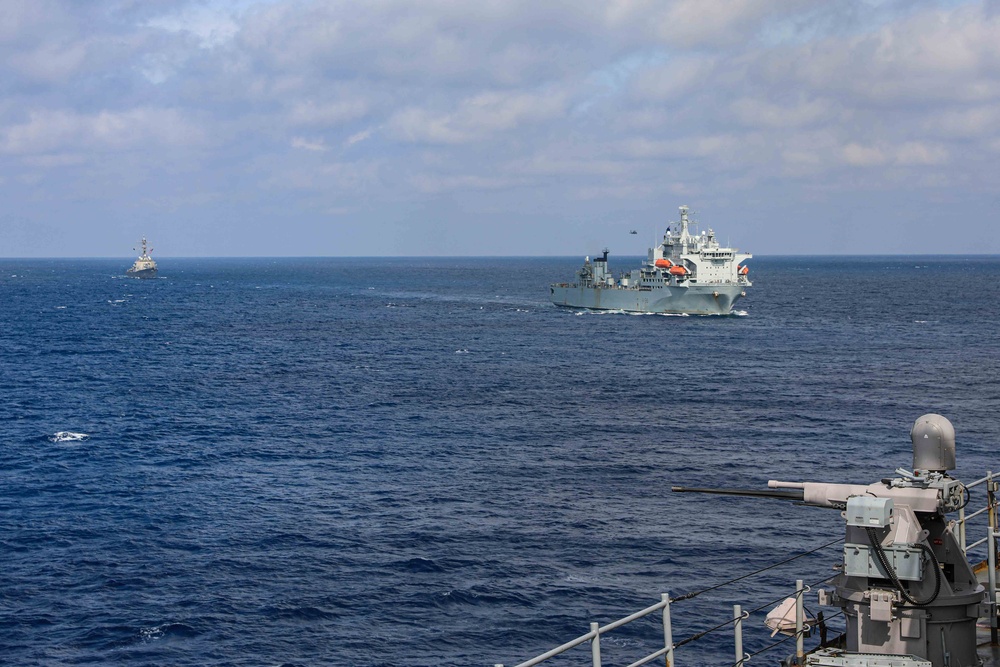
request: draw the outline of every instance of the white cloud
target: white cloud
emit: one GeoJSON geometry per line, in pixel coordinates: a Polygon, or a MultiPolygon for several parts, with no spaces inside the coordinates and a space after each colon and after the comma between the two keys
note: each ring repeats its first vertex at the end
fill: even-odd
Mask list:
{"type": "Polygon", "coordinates": [[[733,102],[731,108],[734,116],[744,126],[755,128],[790,129],[812,126],[824,121],[828,121],[836,115],[831,100],[820,99],[792,102],[785,104],[780,104],[773,101],[743,97],[733,102]]]}
{"type": "Polygon", "coordinates": [[[632,84],[632,94],[638,99],[664,102],[669,101],[682,102],[681,96],[690,91],[703,85],[711,79],[716,63],[714,58],[701,55],[673,57],[668,62],[647,68],[637,73],[632,84]]]}
{"type": "Polygon", "coordinates": [[[0,152],[23,155],[71,152],[115,152],[199,143],[205,138],[198,128],[189,124],[176,111],[150,108],[141,108],[120,112],[101,111],[93,114],[79,114],[68,111],[38,111],[30,113],[26,121],[5,127],[0,132],[0,152]]]}
{"type": "Polygon", "coordinates": [[[316,152],[325,152],[327,148],[322,140],[311,140],[301,137],[293,137],[291,143],[293,148],[316,152]]]}
{"type": "Polygon", "coordinates": [[[178,12],[173,14],[154,17],[144,22],[145,26],[170,32],[189,33],[195,36],[202,48],[214,48],[225,44],[232,40],[239,31],[239,24],[230,10],[210,5],[188,5],[178,12]]]}
{"type": "Polygon", "coordinates": [[[949,158],[947,150],[942,146],[919,142],[909,141],[896,146],[884,144],[874,145],[864,145],[852,142],[844,147],[842,153],[844,161],[851,166],[870,167],[875,167],[887,165],[906,166],[922,166],[946,164],[949,158]]]}
{"type": "Polygon", "coordinates": [[[334,126],[363,117],[369,108],[365,101],[358,99],[339,100],[325,103],[319,103],[314,100],[308,99],[294,102],[291,107],[289,113],[289,121],[294,125],[311,125],[334,126]]]}
{"type": "Polygon", "coordinates": [[[347,138],[344,143],[347,147],[367,140],[374,134],[374,129],[368,129],[355,133],[347,138]]]}
{"type": "Polygon", "coordinates": [[[560,92],[525,93],[488,91],[460,100],[457,110],[449,113],[439,113],[417,108],[408,108],[397,113],[389,119],[388,128],[396,136],[404,141],[454,144],[481,141],[493,133],[504,132],[528,125],[565,116],[567,111],[567,96],[560,92]]]}

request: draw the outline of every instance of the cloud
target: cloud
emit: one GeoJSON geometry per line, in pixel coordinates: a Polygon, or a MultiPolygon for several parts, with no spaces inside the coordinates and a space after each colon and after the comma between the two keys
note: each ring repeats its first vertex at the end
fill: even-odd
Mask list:
{"type": "Polygon", "coordinates": [[[403,109],[390,118],[387,125],[389,131],[402,141],[454,144],[482,141],[492,134],[504,132],[565,116],[568,102],[566,94],[556,91],[510,93],[499,91],[488,91],[460,100],[457,109],[451,112],[441,113],[418,108],[403,109]]]}
{"type": "Polygon", "coordinates": [[[157,16],[147,20],[141,25],[177,33],[189,33],[195,36],[202,48],[212,48],[224,45],[232,40],[239,31],[239,24],[236,17],[228,11],[221,11],[216,7],[205,5],[187,5],[175,13],[157,16]]]}
{"type": "Polygon", "coordinates": [[[757,199],[764,189],[811,201],[820,194],[920,186],[969,195],[992,191],[1000,132],[1000,14],[975,0],[839,3],[816,0],[616,0],[605,2],[498,0],[464,3],[447,0],[234,0],[93,0],[10,0],[0,18],[0,165],[0,186],[13,207],[60,199],[51,193],[77,192],[82,199],[119,191],[141,162],[146,180],[128,180],[150,201],[181,195],[192,219],[227,200],[248,219],[263,209],[317,211],[348,210],[391,218],[390,205],[433,211],[438,195],[488,197],[496,208],[516,215],[530,192],[557,217],[587,197],[587,212],[606,206],[656,207],[681,194],[757,199]],[[11,186],[27,179],[35,184],[21,193],[11,186]]]}
{"type": "Polygon", "coordinates": [[[883,144],[876,146],[867,146],[852,142],[843,148],[843,159],[848,165],[864,167],[876,167],[885,165],[908,166],[922,166],[947,164],[949,157],[947,150],[941,146],[918,142],[906,142],[900,145],[895,146],[883,144]]]}
{"type": "Polygon", "coordinates": [[[775,70],[787,72],[796,81],[816,91],[841,92],[860,102],[881,107],[911,106],[915,103],[979,102],[996,98],[1000,91],[1000,16],[990,16],[975,2],[949,11],[924,11],[871,32],[858,35],[846,40],[840,36],[769,55],[770,60],[781,58],[786,66],[775,70]]]}
{"type": "Polygon", "coordinates": [[[780,129],[797,128],[814,126],[835,117],[837,111],[832,101],[827,99],[803,100],[782,104],[769,100],[756,99],[743,97],[733,102],[730,109],[738,122],[747,127],[780,129]]]}
{"type": "Polygon", "coordinates": [[[310,99],[293,102],[289,112],[289,122],[295,125],[309,125],[334,126],[363,117],[367,113],[368,106],[363,100],[355,99],[338,100],[323,103],[310,99]]]}
{"type": "Polygon", "coordinates": [[[180,114],[172,110],[141,108],[122,112],[103,111],[92,114],[79,114],[65,110],[53,111],[43,110],[30,113],[25,121],[5,127],[0,132],[0,152],[17,155],[29,155],[71,151],[78,152],[119,152],[200,143],[204,138],[200,129],[185,121],[180,114]]]}
{"type": "Polygon", "coordinates": [[[373,136],[375,129],[370,128],[359,132],[358,132],[348,137],[344,142],[345,146],[350,146],[367,140],[373,136]]]}
{"type": "Polygon", "coordinates": [[[291,143],[293,148],[316,152],[325,152],[327,148],[322,140],[312,141],[302,137],[293,137],[291,143]]]}

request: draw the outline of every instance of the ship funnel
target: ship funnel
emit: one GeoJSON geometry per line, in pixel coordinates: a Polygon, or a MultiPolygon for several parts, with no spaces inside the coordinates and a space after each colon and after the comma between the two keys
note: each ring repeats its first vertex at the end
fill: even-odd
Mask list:
{"type": "Polygon", "coordinates": [[[941,415],[930,413],[922,416],[915,421],[910,433],[913,446],[913,467],[915,471],[920,470],[934,472],[941,472],[956,469],[956,456],[955,431],[951,422],[941,415]]]}

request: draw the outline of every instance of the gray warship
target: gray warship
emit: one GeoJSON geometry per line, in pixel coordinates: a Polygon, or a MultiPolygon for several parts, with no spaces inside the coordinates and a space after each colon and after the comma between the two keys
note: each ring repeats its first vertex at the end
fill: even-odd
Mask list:
{"type": "MultiPolygon", "coordinates": [[[[732,667],[744,667],[751,658],[774,649],[789,651],[787,643],[794,639],[795,651],[780,661],[783,667],[992,667],[1000,666],[1000,632],[998,628],[997,561],[999,476],[989,472],[984,478],[966,484],[947,474],[956,468],[955,430],[949,419],[934,413],[917,418],[910,432],[913,451],[913,470],[897,468],[894,476],[868,484],[768,481],[769,490],[672,487],[672,491],[776,498],[811,507],[837,509],[846,523],[842,548],[830,575],[809,586],[798,579],[793,594],[766,615],[764,626],[785,637],[750,654],[744,650],[744,632],[752,614],[773,605],[777,600],[748,611],[735,604],[718,625],[677,641],[670,622],[676,604],[836,544],[839,540],[712,587],[678,596],[662,593],[660,602],[609,624],[590,623],[590,632],[516,666],[532,667],[589,642],[592,666],[602,667],[601,636],[647,616],[663,621],[654,636],[659,649],[631,663],[630,667],[648,664],[708,664],[685,649],[675,656],[676,650],[713,632],[730,632],[733,639],[732,667]],[[969,519],[986,514],[986,536],[969,545],[965,538],[969,519]],[[987,506],[966,515],[973,487],[985,486],[987,506]],[[823,613],[811,614],[804,599],[810,591],[819,606],[837,610],[824,619],[823,613]],[[969,562],[969,550],[985,544],[988,558],[974,568],[969,562]],[[844,629],[835,636],[828,636],[831,619],[844,629]],[[805,642],[819,634],[819,641],[809,650],[805,642]],[[946,517],[957,512],[958,520],[946,517]]],[[[620,650],[635,642],[609,642],[611,648],[620,650]]]]}
{"type": "Polygon", "coordinates": [[[141,254],[135,261],[131,267],[127,269],[126,274],[131,277],[142,278],[155,278],[157,274],[157,265],[150,255],[153,249],[152,247],[147,248],[147,239],[142,236],[141,243],[141,254]]]}
{"type": "Polygon", "coordinates": [[[648,250],[647,258],[640,268],[614,278],[608,266],[608,249],[603,250],[603,257],[587,258],[576,283],[555,283],[550,286],[550,299],[554,304],[566,307],[648,313],[713,315],[729,314],[737,300],[746,294],[744,289],[752,285],[748,278],[748,268],[741,263],[753,256],[748,253],[741,253],[735,248],[720,246],[712,228],[697,234],[696,223],[690,220],[688,206],[680,206],[680,221],[669,226],[660,244],[648,250]]]}

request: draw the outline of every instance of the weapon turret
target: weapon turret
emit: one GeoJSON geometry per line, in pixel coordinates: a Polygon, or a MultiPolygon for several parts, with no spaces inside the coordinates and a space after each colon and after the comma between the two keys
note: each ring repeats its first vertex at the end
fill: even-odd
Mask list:
{"type": "Polygon", "coordinates": [[[896,469],[897,476],[866,485],[829,483],[768,481],[769,491],[673,487],[673,491],[685,491],[757,496],[796,500],[803,504],[841,510],[846,523],[843,557],[833,590],[820,590],[820,604],[842,607],[846,618],[846,649],[851,652],[882,655],[914,655],[929,660],[934,667],[977,666],[975,626],[986,593],[983,586],[979,584],[945,515],[965,506],[966,488],[946,473],[955,468],[955,431],[949,420],[935,413],[919,417],[911,431],[914,471],[896,469]]]}

